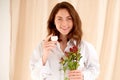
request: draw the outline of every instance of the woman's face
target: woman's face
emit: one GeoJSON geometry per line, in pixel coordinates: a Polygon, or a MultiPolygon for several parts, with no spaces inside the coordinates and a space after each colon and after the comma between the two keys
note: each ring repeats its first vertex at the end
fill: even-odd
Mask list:
{"type": "Polygon", "coordinates": [[[55,21],[54,21],[57,29],[60,33],[60,34],[65,36],[70,32],[73,27],[73,23],[72,18],[69,13],[66,9],[60,9],[57,13],[55,17],[55,21]]]}

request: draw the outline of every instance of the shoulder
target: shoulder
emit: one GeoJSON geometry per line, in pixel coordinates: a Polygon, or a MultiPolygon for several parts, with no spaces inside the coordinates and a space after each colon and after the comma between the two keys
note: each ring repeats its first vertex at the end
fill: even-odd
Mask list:
{"type": "Polygon", "coordinates": [[[33,52],[34,54],[38,54],[42,52],[43,41],[39,42],[39,44],[34,48],[33,52]]]}
{"type": "Polygon", "coordinates": [[[80,47],[93,48],[95,47],[90,43],[86,41],[82,40],[80,44],[79,45],[80,47]]]}
{"type": "Polygon", "coordinates": [[[84,50],[85,53],[89,53],[96,54],[96,51],[94,46],[90,43],[86,41],[84,41],[82,40],[79,46],[83,52],[84,50]]]}

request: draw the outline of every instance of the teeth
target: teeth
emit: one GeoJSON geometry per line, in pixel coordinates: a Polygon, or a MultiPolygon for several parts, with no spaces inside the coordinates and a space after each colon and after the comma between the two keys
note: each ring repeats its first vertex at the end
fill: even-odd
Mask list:
{"type": "Polygon", "coordinates": [[[51,41],[57,41],[58,40],[58,36],[52,36],[51,39],[51,41]]]}

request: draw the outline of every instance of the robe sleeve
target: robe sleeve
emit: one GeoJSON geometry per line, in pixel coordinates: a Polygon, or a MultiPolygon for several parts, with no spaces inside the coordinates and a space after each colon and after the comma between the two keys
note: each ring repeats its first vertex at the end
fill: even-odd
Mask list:
{"type": "Polygon", "coordinates": [[[42,60],[42,55],[43,51],[42,46],[42,42],[34,51],[32,55],[30,60],[30,64],[31,76],[32,80],[45,80],[43,79],[48,80],[49,78],[50,76],[51,78],[51,74],[48,62],[48,60],[45,65],[43,65],[42,60]]]}
{"type": "Polygon", "coordinates": [[[95,49],[94,48],[91,44],[86,42],[85,45],[85,51],[86,59],[85,64],[85,68],[83,72],[84,78],[84,80],[96,80],[98,76],[100,71],[99,58],[97,54],[95,49]]]}

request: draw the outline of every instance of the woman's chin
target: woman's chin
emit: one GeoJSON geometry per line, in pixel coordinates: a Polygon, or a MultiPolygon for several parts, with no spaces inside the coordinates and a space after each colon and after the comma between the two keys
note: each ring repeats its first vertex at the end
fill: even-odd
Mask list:
{"type": "Polygon", "coordinates": [[[67,35],[69,34],[67,33],[62,33],[62,35],[66,36],[67,35]]]}

